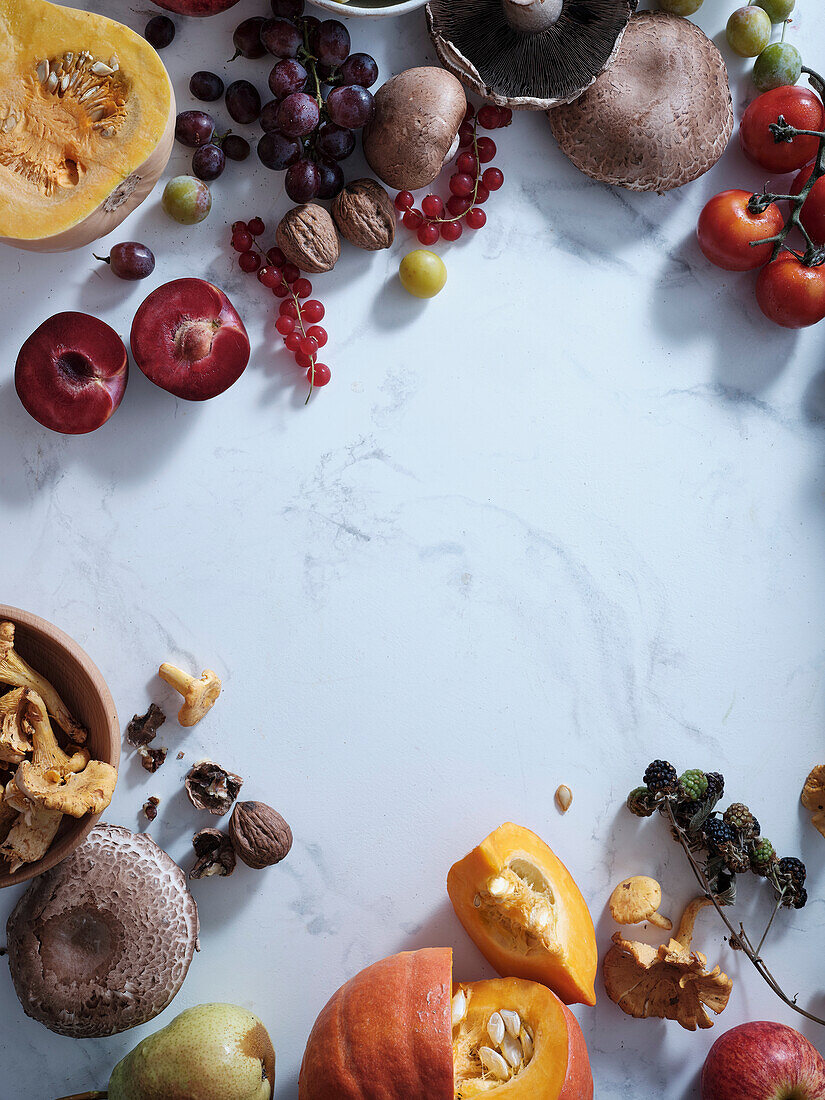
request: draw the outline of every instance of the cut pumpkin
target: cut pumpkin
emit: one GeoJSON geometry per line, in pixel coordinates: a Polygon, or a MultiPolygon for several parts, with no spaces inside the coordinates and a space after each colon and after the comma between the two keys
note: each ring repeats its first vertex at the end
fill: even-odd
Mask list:
{"type": "Polygon", "coordinates": [[[43,0],[0,0],[0,240],[18,247],[41,251],[60,251],[84,246],[113,230],[151,191],[168,162],[174,138],[175,104],[171,83],[159,56],[146,41],[130,29],[106,17],[56,5],[43,0]]]}
{"type": "Polygon", "coordinates": [[[449,870],[447,890],[458,917],[484,956],[502,976],[516,976],[545,984],[566,1003],[595,1004],[595,979],[597,967],[597,949],[593,922],[587,906],[572,876],[544,841],[527,829],[508,822],[494,831],[480,845],[449,870]]]}

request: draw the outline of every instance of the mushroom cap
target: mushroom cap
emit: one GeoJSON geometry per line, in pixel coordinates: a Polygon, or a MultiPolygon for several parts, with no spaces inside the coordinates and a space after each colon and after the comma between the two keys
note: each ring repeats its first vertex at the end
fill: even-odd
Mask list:
{"type": "Polygon", "coordinates": [[[443,69],[435,67],[419,67],[404,71],[388,80],[375,94],[375,115],[363,132],[363,148],[365,156],[374,173],[385,183],[393,188],[415,190],[428,186],[437,177],[452,146],[466,111],[466,97],[461,83],[452,75],[443,69]]]}
{"type": "Polygon", "coordinates": [[[729,142],[733,126],[733,112],[726,65],[719,51],[699,27],[688,20],[661,12],[644,12],[631,19],[614,63],[579,100],[548,112],[552,130],[562,150],[579,170],[599,181],[638,191],[666,191],[698,178],[716,163],[729,142]]]}
{"type": "Polygon", "coordinates": [[[636,9],[639,0],[565,0],[557,18],[558,5],[543,0],[430,0],[426,10],[429,31],[441,63],[469,88],[487,101],[515,109],[546,110],[579,97],[612,62],[631,15],[636,9]],[[540,9],[535,22],[545,28],[531,33],[531,12],[540,9]],[[541,8],[549,9],[542,17],[541,8]]]}
{"type": "Polygon", "coordinates": [[[647,876],[634,876],[619,883],[612,893],[609,902],[611,914],[616,923],[624,925],[629,924],[637,924],[647,920],[658,908],[661,902],[661,887],[657,881],[647,876]]]}
{"type": "Polygon", "coordinates": [[[181,987],[198,944],[199,923],[196,903],[188,890],[183,870],[150,838],[118,826],[98,825],[66,860],[33,881],[12,912],[7,925],[9,964],[14,986],[26,1014],[57,1033],[75,1038],[98,1037],[121,1032],[151,1020],[169,1004],[181,987]]]}

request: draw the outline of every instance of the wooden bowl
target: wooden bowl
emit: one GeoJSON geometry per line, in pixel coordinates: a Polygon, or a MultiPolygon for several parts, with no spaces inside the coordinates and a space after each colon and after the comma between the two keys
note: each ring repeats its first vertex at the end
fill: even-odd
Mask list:
{"type": "MultiPolygon", "coordinates": [[[[87,746],[93,758],[118,766],[120,757],[121,735],[115,704],[102,674],[84,650],[64,632],[44,619],[14,607],[0,605],[0,621],[12,621],[15,625],[15,648],[33,668],[51,682],[72,713],[89,731],[87,746]]],[[[21,866],[14,874],[0,871],[0,888],[24,882],[53,867],[73,852],[83,841],[100,818],[99,814],[90,814],[78,819],[65,816],[50,848],[42,860],[21,866]]],[[[0,859],[0,869],[9,865],[0,859]]],[[[0,684],[0,692],[11,690],[0,684]]]]}

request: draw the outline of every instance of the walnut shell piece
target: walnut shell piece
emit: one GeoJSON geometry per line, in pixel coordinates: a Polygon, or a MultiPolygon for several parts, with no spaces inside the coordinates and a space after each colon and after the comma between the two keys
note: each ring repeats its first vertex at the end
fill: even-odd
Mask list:
{"type": "Polygon", "coordinates": [[[150,744],[154,739],[160,726],[165,722],[166,717],[163,711],[153,701],[145,715],[134,715],[127,727],[126,738],[129,744],[137,748],[150,744]]]}
{"type": "Polygon", "coordinates": [[[388,248],[395,242],[396,216],[394,205],[387,191],[375,180],[363,177],[347,185],[334,200],[331,209],[333,219],[341,235],[352,244],[365,250],[374,251],[388,248]]]}
{"type": "Polygon", "coordinates": [[[259,801],[247,801],[236,804],[230,821],[229,834],[236,854],[249,868],[260,869],[275,865],[285,858],[292,846],[293,836],[290,827],[283,817],[271,807],[259,801]]]}
{"type": "Polygon", "coordinates": [[[309,203],[294,207],[285,214],[277,228],[276,234],[277,244],[288,260],[305,272],[315,274],[331,271],[340,256],[340,242],[335,224],[326,209],[317,204],[309,203]]]}
{"type": "Polygon", "coordinates": [[[191,768],[185,779],[185,790],[194,807],[220,816],[228,812],[236,798],[243,784],[243,780],[240,776],[228,772],[213,761],[202,760],[191,768]]]}
{"type": "Polygon", "coordinates": [[[193,837],[192,843],[197,860],[189,872],[189,879],[195,879],[217,876],[226,877],[232,874],[236,865],[236,855],[228,835],[216,829],[209,828],[198,831],[193,837]]]}

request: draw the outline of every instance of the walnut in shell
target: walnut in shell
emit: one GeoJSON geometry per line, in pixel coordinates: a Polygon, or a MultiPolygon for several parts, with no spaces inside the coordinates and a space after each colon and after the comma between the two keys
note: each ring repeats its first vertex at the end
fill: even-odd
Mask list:
{"type": "Polygon", "coordinates": [[[365,250],[374,251],[390,248],[395,238],[396,215],[394,205],[387,191],[375,179],[363,178],[348,184],[334,200],[331,210],[333,219],[341,235],[352,244],[365,250]]]}
{"type": "Polygon", "coordinates": [[[288,260],[305,272],[317,274],[332,270],[340,255],[340,242],[335,224],[326,209],[316,204],[310,203],[294,207],[285,214],[277,228],[276,234],[277,244],[288,260]]]}
{"type": "Polygon", "coordinates": [[[236,854],[249,867],[259,869],[277,864],[287,855],[291,848],[293,840],[291,829],[282,816],[269,806],[257,801],[247,801],[236,804],[230,821],[229,834],[236,854]]]}

